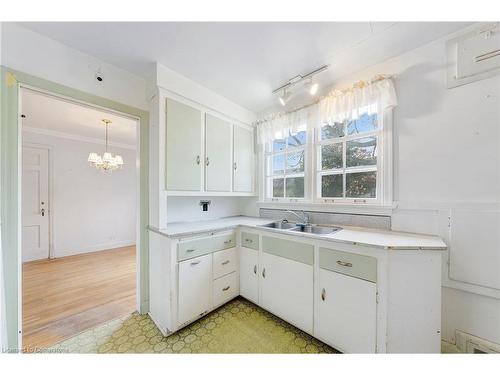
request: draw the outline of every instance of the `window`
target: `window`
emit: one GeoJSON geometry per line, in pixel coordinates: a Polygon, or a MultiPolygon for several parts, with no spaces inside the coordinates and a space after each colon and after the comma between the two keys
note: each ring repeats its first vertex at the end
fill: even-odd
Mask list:
{"type": "Polygon", "coordinates": [[[264,199],[271,201],[300,201],[319,204],[332,203],[385,205],[392,203],[391,147],[390,133],[392,117],[391,111],[377,112],[377,104],[361,109],[356,119],[324,124],[307,130],[302,130],[283,139],[275,139],[264,147],[264,169],[263,173],[265,178],[264,199]]]}
{"type": "Polygon", "coordinates": [[[364,201],[377,199],[378,153],[379,134],[381,129],[377,113],[370,114],[364,113],[356,119],[339,123],[325,124],[318,130],[315,143],[317,159],[316,167],[317,183],[316,195],[318,199],[338,201],[364,201]]]}
{"type": "Polygon", "coordinates": [[[267,146],[266,157],[266,178],[267,184],[266,193],[266,197],[275,200],[282,198],[304,199],[305,160],[307,137],[307,132],[303,130],[289,136],[284,139],[276,139],[267,146]]]}

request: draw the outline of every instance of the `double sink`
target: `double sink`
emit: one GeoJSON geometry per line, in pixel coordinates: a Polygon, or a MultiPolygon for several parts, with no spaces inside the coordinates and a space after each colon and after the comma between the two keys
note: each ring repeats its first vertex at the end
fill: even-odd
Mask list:
{"type": "Polygon", "coordinates": [[[284,221],[278,221],[267,224],[256,225],[260,227],[276,229],[286,231],[300,232],[321,235],[326,235],[334,233],[342,229],[343,228],[337,227],[333,227],[323,226],[308,224],[299,224],[291,223],[284,221]]]}

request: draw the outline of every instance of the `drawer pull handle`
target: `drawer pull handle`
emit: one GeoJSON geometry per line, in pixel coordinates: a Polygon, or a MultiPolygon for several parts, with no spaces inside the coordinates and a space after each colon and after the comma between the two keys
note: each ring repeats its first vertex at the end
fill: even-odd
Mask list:
{"type": "Polygon", "coordinates": [[[228,244],[232,242],[232,240],[228,240],[223,242],[225,243],[223,244],[228,244]]]}
{"type": "Polygon", "coordinates": [[[195,249],[187,249],[186,252],[191,252],[195,251],[195,249]]]}
{"type": "Polygon", "coordinates": [[[258,266],[254,265],[254,274],[257,274],[257,267],[258,266]]]}
{"type": "Polygon", "coordinates": [[[247,239],[246,237],[245,242],[249,243],[253,243],[253,240],[248,238],[247,239]]]}
{"type": "Polygon", "coordinates": [[[265,279],[266,272],[265,267],[262,272],[263,279],[264,277],[265,279]]]}
{"type": "Polygon", "coordinates": [[[326,298],[326,292],[324,288],[323,287],[321,294],[321,298],[324,302],[326,298]]]}
{"type": "Polygon", "coordinates": [[[348,262],[343,262],[345,261],[338,260],[336,263],[341,266],[347,267],[351,267],[353,266],[352,263],[348,262]]]}
{"type": "Polygon", "coordinates": [[[230,261],[228,260],[223,262],[222,261],[222,265],[226,265],[230,263],[230,261]]]}
{"type": "Polygon", "coordinates": [[[226,291],[230,289],[230,286],[228,286],[224,288],[223,287],[222,291],[226,291]]]}
{"type": "Polygon", "coordinates": [[[191,262],[191,266],[194,266],[200,263],[200,261],[195,261],[197,262],[191,262]]]}

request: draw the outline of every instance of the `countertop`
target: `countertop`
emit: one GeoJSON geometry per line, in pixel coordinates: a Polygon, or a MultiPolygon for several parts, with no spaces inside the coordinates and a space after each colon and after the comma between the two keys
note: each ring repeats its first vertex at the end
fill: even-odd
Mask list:
{"type": "Polygon", "coordinates": [[[201,234],[208,232],[233,229],[241,226],[264,230],[274,233],[287,234],[287,235],[336,242],[369,246],[387,249],[400,250],[446,250],[446,245],[442,239],[436,236],[423,235],[404,232],[400,232],[358,227],[339,226],[342,230],[326,235],[319,235],[300,232],[288,231],[270,228],[257,227],[258,225],[270,223],[276,220],[243,216],[235,216],[217,219],[192,222],[183,222],[171,223],[164,229],[149,227],[150,230],[172,238],[184,237],[201,234]]]}

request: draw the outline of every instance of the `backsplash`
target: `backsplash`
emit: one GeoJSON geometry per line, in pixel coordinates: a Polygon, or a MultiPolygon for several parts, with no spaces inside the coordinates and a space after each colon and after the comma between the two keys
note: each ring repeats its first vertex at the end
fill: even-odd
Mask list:
{"type": "MultiPolygon", "coordinates": [[[[337,225],[341,225],[365,227],[378,229],[391,230],[391,217],[389,216],[368,215],[352,214],[336,213],[312,211],[303,211],[309,215],[312,224],[337,225]]],[[[279,220],[286,218],[291,221],[297,221],[293,214],[285,212],[287,210],[260,208],[260,217],[279,220]]]]}

